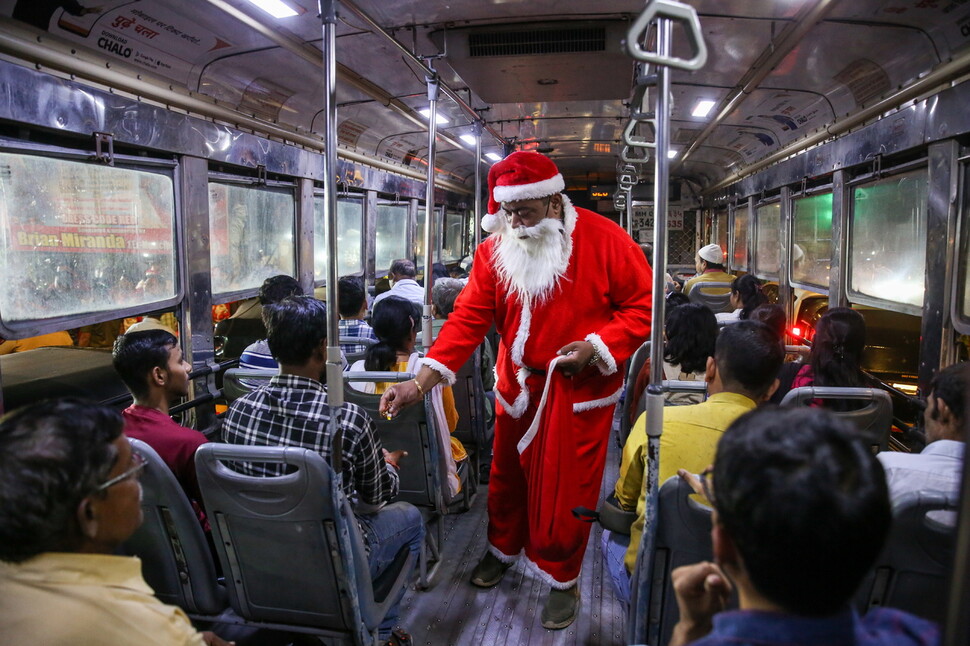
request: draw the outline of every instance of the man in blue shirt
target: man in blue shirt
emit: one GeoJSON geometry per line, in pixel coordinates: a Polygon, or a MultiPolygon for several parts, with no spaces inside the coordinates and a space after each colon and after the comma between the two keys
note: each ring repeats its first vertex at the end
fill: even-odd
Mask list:
{"type": "Polygon", "coordinates": [[[891,510],[883,470],[852,426],[822,409],[799,408],[795,409],[758,409],[739,418],[719,441],[715,461],[694,484],[714,506],[712,536],[714,561],[679,568],[671,574],[681,615],[669,646],[691,643],[706,646],[771,646],[857,645],[927,646],[939,643],[939,631],[933,623],[898,610],[877,607],[861,619],[848,605],[853,593],[880,553],[891,523],[891,510]],[[740,610],[723,612],[732,584],[738,591],[740,610]]]}
{"type": "MultiPolygon", "coordinates": [[[[340,318],[339,323],[339,333],[341,338],[350,337],[364,339],[376,342],[377,338],[371,326],[364,320],[367,310],[366,293],[362,277],[346,276],[339,279],[338,288],[338,302],[340,318]]],[[[369,344],[365,343],[341,343],[340,348],[346,355],[357,355],[365,352],[369,344]]]]}

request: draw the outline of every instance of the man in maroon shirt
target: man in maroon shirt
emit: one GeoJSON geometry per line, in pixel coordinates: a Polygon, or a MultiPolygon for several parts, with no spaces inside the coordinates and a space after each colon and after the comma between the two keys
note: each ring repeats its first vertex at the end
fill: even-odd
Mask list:
{"type": "Polygon", "coordinates": [[[152,447],[172,471],[199,515],[200,521],[207,528],[200,504],[201,498],[195,469],[194,456],[196,449],[207,440],[203,433],[176,424],[168,414],[170,404],[188,393],[190,365],[184,358],[175,336],[162,329],[127,333],[116,340],[113,352],[113,365],[134,397],[134,404],[123,411],[126,435],[143,441],[152,447]]]}

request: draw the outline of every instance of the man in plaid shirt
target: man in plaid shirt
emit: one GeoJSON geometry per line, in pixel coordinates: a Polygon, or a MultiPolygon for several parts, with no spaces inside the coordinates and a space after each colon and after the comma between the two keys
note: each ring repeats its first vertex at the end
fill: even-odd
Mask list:
{"type": "MultiPolygon", "coordinates": [[[[246,445],[292,446],[313,449],[330,462],[332,443],[329,421],[331,413],[323,383],[326,365],[327,319],[325,303],[308,296],[291,296],[277,304],[264,306],[264,320],[267,326],[269,347],[280,368],[280,374],[273,377],[268,384],[233,402],[223,427],[224,442],[246,445]]],[[[397,494],[399,485],[398,464],[405,452],[383,449],[372,420],[356,405],[347,402],[341,410],[343,488],[354,507],[368,553],[371,575],[374,580],[392,563],[399,550],[406,546],[417,557],[425,531],[420,511],[406,502],[389,503],[397,494]]],[[[398,622],[400,596],[388,612],[380,627],[381,640],[387,640],[398,622]]],[[[249,474],[279,475],[283,465],[243,464],[242,469],[249,474]]]]}
{"type": "MultiPolygon", "coordinates": [[[[350,337],[368,339],[376,343],[377,338],[372,328],[364,320],[367,311],[366,294],[362,278],[355,276],[346,276],[339,279],[338,300],[340,318],[339,325],[339,333],[341,337],[350,337]]],[[[340,346],[345,355],[358,355],[365,352],[369,345],[361,343],[341,343],[340,346]]],[[[354,363],[348,357],[348,365],[354,363]]]]}

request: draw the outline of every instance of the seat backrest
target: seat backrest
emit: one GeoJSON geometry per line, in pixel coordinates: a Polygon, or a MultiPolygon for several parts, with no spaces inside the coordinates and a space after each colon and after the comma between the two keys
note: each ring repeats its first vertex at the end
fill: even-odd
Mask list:
{"type": "Polygon", "coordinates": [[[345,372],[344,377],[344,399],[361,407],[375,423],[382,445],[388,450],[405,450],[409,454],[400,463],[400,480],[398,500],[408,502],[418,507],[431,508],[444,514],[450,492],[441,485],[447,482],[447,466],[442,460],[451,458],[450,446],[443,451],[439,441],[434,416],[429,409],[431,405],[429,397],[425,397],[424,405],[409,406],[399,411],[393,419],[389,420],[380,415],[378,409],[381,396],[356,390],[351,386],[351,382],[385,382],[406,381],[413,378],[414,374],[393,372],[345,372]]]}
{"type": "Polygon", "coordinates": [[[677,475],[668,479],[660,488],[656,548],[653,573],[653,593],[663,595],[658,599],[652,599],[648,616],[648,623],[651,639],[646,643],[655,644],[668,644],[674,626],[680,617],[670,577],[672,571],[680,566],[713,559],[711,536],[711,509],[691,499],[690,495],[694,493],[690,486],[677,475]]]}
{"type": "Polygon", "coordinates": [[[730,312],[734,310],[730,303],[730,288],[732,283],[728,282],[701,282],[695,283],[688,295],[691,302],[705,305],[711,309],[714,313],[723,312],[730,312]],[[727,289],[727,293],[715,293],[723,289],[727,289]],[[713,293],[712,294],[712,290],[717,290],[713,293]]]}
{"type": "Polygon", "coordinates": [[[789,391],[782,400],[781,405],[806,405],[815,400],[847,399],[865,401],[866,405],[856,410],[831,412],[849,421],[862,432],[874,453],[887,449],[893,419],[892,400],[884,390],[868,388],[852,388],[804,386],[789,391]]]}
{"type": "Polygon", "coordinates": [[[257,370],[238,368],[231,368],[224,373],[223,382],[223,396],[229,404],[267,383],[271,378],[279,373],[275,370],[257,370]]]}
{"type": "Polygon", "coordinates": [[[857,594],[860,613],[874,606],[885,606],[898,608],[940,623],[945,622],[948,603],[948,573],[952,571],[956,534],[955,511],[958,507],[958,500],[942,492],[912,491],[894,501],[893,525],[883,552],[857,594]]]}
{"type": "Polygon", "coordinates": [[[212,443],[201,446],[196,454],[196,470],[233,609],[247,621],[291,625],[359,634],[364,615],[374,604],[370,576],[358,527],[337,484],[331,467],[319,454],[304,448],[229,445],[212,443]],[[284,464],[291,472],[275,477],[251,476],[235,472],[226,464],[240,462],[284,464]]]}
{"type": "Polygon", "coordinates": [[[147,465],[141,476],[143,523],[122,546],[122,552],[141,558],[143,576],[159,599],[166,603],[177,605],[190,615],[217,615],[228,607],[226,592],[217,582],[217,576],[212,554],[196,513],[174,475],[157,453],[148,444],[136,439],[129,439],[133,450],[145,458],[147,465]]]}
{"type": "Polygon", "coordinates": [[[476,451],[484,446],[486,433],[485,426],[485,397],[481,374],[481,358],[480,351],[476,350],[456,374],[456,380],[452,387],[456,410],[458,414],[458,422],[453,435],[461,441],[465,447],[476,451]]]}
{"type": "Polygon", "coordinates": [[[621,445],[626,442],[632,427],[631,415],[636,420],[635,412],[642,394],[633,392],[639,374],[646,362],[650,358],[651,346],[651,341],[647,340],[632,355],[628,362],[626,377],[626,391],[622,413],[619,423],[619,437],[621,445]]]}
{"type": "MultiPolygon", "coordinates": [[[[339,343],[341,346],[350,344],[355,345],[362,345],[368,347],[376,343],[374,339],[363,337],[339,336],[339,343]]],[[[366,349],[360,352],[343,352],[348,366],[352,365],[357,361],[365,359],[366,349]]]]}

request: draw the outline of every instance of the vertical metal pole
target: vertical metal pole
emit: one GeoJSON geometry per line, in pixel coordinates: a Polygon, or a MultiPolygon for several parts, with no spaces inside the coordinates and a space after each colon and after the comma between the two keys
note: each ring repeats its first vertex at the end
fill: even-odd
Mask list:
{"type": "Polygon", "coordinates": [[[628,234],[633,240],[639,242],[634,238],[632,221],[633,213],[633,191],[631,189],[626,191],[627,201],[625,216],[626,217],[625,228],[628,234]]]}
{"type": "Polygon", "coordinates": [[[481,175],[482,133],[482,123],[478,120],[475,124],[476,145],[475,156],[475,180],[474,197],[474,212],[475,224],[473,228],[474,234],[474,243],[473,254],[481,243],[481,232],[482,204],[481,187],[482,179],[481,175]]]}
{"type": "Polygon", "coordinates": [[[786,320],[792,321],[793,294],[790,278],[791,274],[792,240],[792,218],[793,206],[791,196],[791,188],[782,186],[780,197],[780,222],[781,226],[778,281],[779,289],[779,304],[784,308],[786,320]]]}
{"type": "MultiPolygon", "coordinates": [[[[632,582],[632,598],[629,627],[629,643],[647,643],[656,644],[658,640],[648,635],[648,622],[653,574],[653,556],[655,550],[659,493],[659,453],[663,422],[663,359],[664,281],[667,258],[667,220],[668,202],[670,126],[670,76],[668,68],[657,65],[656,134],[654,200],[654,224],[653,301],[651,339],[651,360],[650,381],[646,394],[645,411],[646,415],[647,455],[643,486],[647,494],[646,498],[644,526],[638,551],[636,572],[632,582]]],[[[659,56],[669,57],[671,52],[672,24],[669,19],[661,18],[657,26],[659,56]]]]}
{"type": "Polygon", "coordinates": [[[432,322],[431,305],[433,250],[432,250],[434,218],[436,139],[436,117],[438,96],[440,87],[438,75],[432,68],[432,74],[426,78],[429,104],[428,157],[424,240],[425,262],[424,274],[425,284],[425,300],[422,319],[422,344],[425,350],[431,346],[432,336],[432,322]]]}
{"type": "MultiPolygon", "coordinates": [[[[336,224],[337,198],[336,177],[337,173],[336,74],[335,42],[336,36],[336,0],[319,0],[319,9],[323,26],[324,108],[325,116],[325,142],[323,182],[324,196],[324,215],[327,234],[328,258],[326,291],[328,307],[328,320],[327,331],[328,341],[326,370],[327,374],[328,398],[331,414],[331,437],[335,439],[335,449],[340,445],[336,440],[339,436],[339,418],[340,408],[343,404],[343,369],[339,344],[339,315],[337,287],[338,283],[337,268],[337,228],[336,224]]],[[[339,461],[332,464],[338,480],[341,473],[339,461]]]]}
{"type": "Polygon", "coordinates": [[[850,189],[846,183],[846,171],[841,169],[833,172],[833,195],[832,208],[833,212],[832,227],[832,242],[829,289],[829,307],[848,306],[846,287],[849,283],[846,273],[848,266],[848,238],[850,223],[849,213],[850,189]]]}

